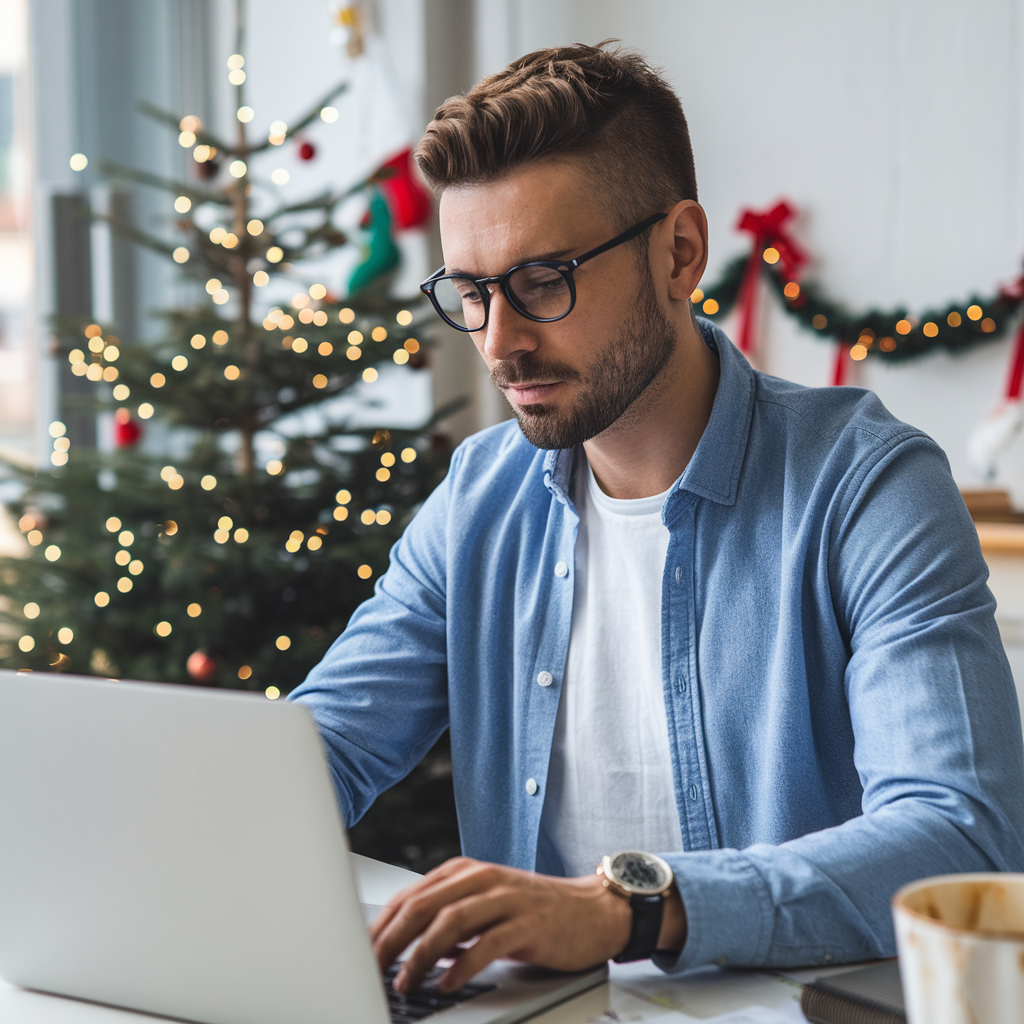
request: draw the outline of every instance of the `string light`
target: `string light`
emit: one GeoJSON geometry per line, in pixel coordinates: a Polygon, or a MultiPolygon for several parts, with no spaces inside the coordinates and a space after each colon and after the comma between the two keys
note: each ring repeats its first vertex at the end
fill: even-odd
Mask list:
{"type": "Polygon", "coordinates": [[[28,602],[23,609],[23,613],[27,619],[34,619],[38,617],[41,610],[39,605],[35,602],[28,602]]]}
{"type": "Polygon", "coordinates": [[[108,606],[110,602],[110,594],[104,591],[100,591],[95,594],[93,600],[97,607],[103,608],[108,606]]]}
{"type": "Polygon", "coordinates": [[[407,310],[400,310],[396,315],[396,322],[401,326],[408,326],[412,321],[413,317],[411,312],[407,310]]]}
{"type": "Polygon", "coordinates": [[[154,631],[158,637],[166,637],[170,635],[173,629],[171,623],[165,620],[156,624],[154,631]]]}
{"type": "Polygon", "coordinates": [[[961,326],[962,320],[960,313],[954,310],[950,312],[947,318],[947,324],[951,327],[955,328],[961,326]]]}
{"type": "Polygon", "coordinates": [[[252,676],[253,672],[252,668],[246,664],[239,667],[237,675],[240,680],[247,680],[252,676]]]}
{"type": "Polygon", "coordinates": [[[360,579],[368,579],[372,574],[372,569],[367,563],[359,566],[357,573],[360,579]]]}
{"type": "Polygon", "coordinates": [[[308,350],[308,342],[303,338],[299,337],[293,339],[291,346],[292,351],[301,354],[308,350]]]}
{"type": "Polygon", "coordinates": [[[336,502],[341,505],[345,505],[351,502],[352,498],[351,492],[347,489],[342,488],[335,495],[336,502]]]}
{"type": "Polygon", "coordinates": [[[181,131],[178,137],[178,142],[181,147],[188,149],[193,147],[196,143],[196,135],[190,131],[181,131]]]}
{"type": "Polygon", "coordinates": [[[355,318],[355,313],[353,309],[346,307],[339,310],[339,319],[341,323],[346,324],[352,323],[355,318]]]}
{"type": "Polygon", "coordinates": [[[178,472],[175,467],[168,465],[163,467],[160,472],[160,478],[166,482],[178,472]]]}
{"type": "Polygon", "coordinates": [[[159,372],[157,372],[151,375],[149,382],[152,387],[156,389],[162,388],[166,382],[166,378],[164,374],[159,372]]]}
{"type": "Polygon", "coordinates": [[[374,511],[366,508],[360,515],[360,521],[365,525],[370,525],[376,522],[376,515],[374,511]]]}
{"type": "Polygon", "coordinates": [[[321,389],[325,389],[328,384],[328,378],[323,374],[317,374],[313,377],[312,382],[314,388],[321,389]]]}
{"type": "Polygon", "coordinates": [[[167,520],[162,527],[164,534],[169,537],[175,535],[178,531],[178,524],[172,520],[167,520]]]}
{"type": "Polygon", "coordinates": [[[269,130],[268,139],[269,143],[276,146],[280,146],[285,142],[287,135],[287,124],[279,119],[271,123],[269,130]]]}
{"type": "Polygon", "coordinates": [[[284,466],[280,460],[274,459],[268,461],[265,468],[268,474],[274,476],[279,475],[283,472],[284,466]]]}
{"type": "Polygon", "coordinates": [[[132,580],[128,577],[122,577],[117,580],[116,586],[119,592],[123,593],[127,593],[131,591],[134,585],[132,580]]]}
{"type": "Polygon", "coordinates": [[[197,163],[202,163],[211,160],[215,154],[215,148],[205,144],[196,145],[192,152],[193,158],[197,163]]]}
{"type": "Polygon", "coordinates": [[[176,247],[172,253],[172,259],[179,264],[183,264],[187,262],[190,256],[189,250],[184,247],[176,247]]]}
{"type": "Polygon", "coordinates": [[[852,346],[850,350],[850,358],[856,361],[863,360],[867,355],[867,348],[862,344],[859,343],[852,346]]]}
{"type": "Polygon", "coordinates": [[[333,123],[337,120],[339,115],[337,109],[332,106],[326,106],[320,110],[320,116],[323,121],[327,123],[333,123]]]}
{"type": "MultiPolygon", "coordinates": [[[[126,400],[130,397],[130,390],[127,385],[119,384],[113,390],[113,398],[117,401],[122,402],[126,400]]],[[[126,418],[122,422],[126,422],[131,417],[127,410],[124,410],[126,418]]]]}
{"type": "Polygon", "coordinates": [[[204,348],[207,342],[205,337],[200,334],[196,334],[191,337],[190,342],[191,347],[196,350],[200,350],[204,348]]]}
{"type": "Polygon", "coordinates": [[[117,360],[120,354],[119,347],[113,344],[107,344],[102,351],[102,358],[109,362],[113,362],[117,360]]]}
{"type": "Polygon", "coordinates": [[[417,458],[417,451],[411,447],[405,447],[400,454],[402,461],[406,463],[412,463],[417,458]]]}
{"type": "Polygon", "coordinates": [[[770,265],[773,265],[779,261],[780,257],[779,251],[773,247],[767,247],[762,254],[765,262],[770,265]]]}
{"type": "Polygon", "coordinates": [[[131,556],[129,552],[122,549],[117,552],[115,556],[115,564],[121,567],[126,566],[131,560],[131,556]]]}
{"type": "Polygon", "coordinates": [[[212,475],[208,474],[201,477],[200,485],[203,490],[209,491],[215,488],[217,484],[217,478],[212,475]]]}
{"type": "Polygon", "coordinates": [[[333,345],[329,342],[324,341],[318,346],[317,350],[320,355],[325,357],[331,355],[333,352],[333,345]]]}
{"type": "MultiPolygon", "coordinates": [[[[221,226],[217,226],[210,231],[209,236],[210,241],[216,244],[220,244],[227,234],[227,230],[221,226]]],[[[207,291],[212,293],[209,281],[207,287],[207,291]]],[[[217,287],[221,287],[219,281],[217,287]]]]}
{"type": "Polygon", "coordinates": [[[246,79],[246,75],[244,71],[240,69],[236,69],[229,72],[228,76],[228,80],[231,85],[238,86],[242,85],[246,79]]]}
{"type": "Polygon", "coordinates": [[[343,521],[347,519],[349,515],[349,510],[344,506],[342,505],[335,508],[333,512],[333,516],[336,521],[343,521]]]}
{"type": "Polygon", "coordinates": [[[391,467],[395,465],[396,461],[396,456],[391,452],[386,452],[381,455],[380,461],[382,466],[387,467],[391,467]]]}
{"type": "Polygon", "coordinates": [[[346,355],[348,359],[354,361],[362,357],[362,349],[356,346],[351,346],[346,351],[346,355]]]}
{"type": "Polygon", "coordinates": [[[277,168],[271,174],[271,179],[274,184],[281,186],[287,184],[290,179],[290,174],[285,168],[277,168]]]}
{"type": "Polygon", "coordinates": [[[234,533],[234,538],[235,542],[241,544],[246,543],[249,538],[249,531],[243,527],[237,528],[234,533]]]}
{"type": "Polygon", "coordinates": [[[239,107],[236,113],[237,120],[242,123],[248,123],[252,121],[254,117],[254,112],[253,108],[247,105],[244,105],[239,107]]]}
{"type": "Polygon", "coordinates": [[[367,367],[362,374],[362,379],[368,383],[374,383],[378,378],[378,373],[376,369],[372,367],[367,367]]]}
{"type": "Polygon", "coordinates": [[[59,546],[54,544],[51,544],[44,549],[44,556],[48,561],[55,562],[61,557],[61,550],[59,546]]]}
{"type": "Polygon", "coordinates": [[[364,337],[360,331],[357,330],[353,330],[348,333],[347,338],[349,345],[354,346],[358,346],[362,344],[364,337]]]}
{"type": "Polygon", "coordinates": [[[394,362],[399,365],[405,365],[409,360],[409,353],[404,349],[399,349],[394,352],[392,357],[394,362]]]}
{"type": "Polygon", "coordinates": [[[26,537],[27,542],[32,546],[37,547],[41,545],[44,539],[42,532],[37,529],[34,529],[29,531],[26,537]]]}
{"type": "Polygon", "coordinates": [[[180,372],[186,369],[188,365],[188,359],[183,355],[177,355],[172,360],[171,365],[174,370],[180,372]]]}
{"type": "Polygon", "coordinates": [[[284,254],[282,249],[278,246],[273,246],[267,250],[266,258],[269,263],[275,264],[281,262],[284,254]]]}
{"type": "Polygon", "coordinates": [[[233,364],[229,364],[224,369],[223,373],[225,378],[230,381],[237,380],[241,374],[240,368],[233,364]]]}
{"type": "Polygon", "coordinates": [[[292,644],[291,638],[286,635],[282,635],[277,637],[275,644],[278,649],[282,651],[288,650],[292,644]]]}
{"type": "Polygon", "coordinates": [[[387,482],[390,478],[391,474],[389,468],[381,467],[376,472],[375,476],[378,482],[387,482]]]}
{"type": "Polygon", "coordinates": [[[185,482],[183,476],[176,474],[167,481],[168,487],[173,490],[178,490],[182,488],[185,482]]]}
{"type": "Polygon", "coordinates": [[[309,538],[307,542],[307,546],[310,551],[316,551],[320,549],[323,542],[321,537],[314,535],[309,538]]]}
{"type": "Polygon", "coordinates": [[[264,270],[258,270],[253,277],[253,282],[256,287],[265,287],[269,282],[269,276],[264,270]]]}
{"type": "Polygon", "coordinates": [[[910,321],[906,319],[900,319],[896,325],[896,332],[901,335],[908,335],[912,329],[912,325],[910,321]]]}
{"type": "Polygon", "coordinates": [[[973,321],[977,321],[981,319],[983,315],[983,310],[978,304],[972,304],[967,308],[966,312],[969,319],[973,321]]]}
{"type": "Polygon", "coordinates": [[[309,295],[303,292],[301,292],[294,295],[291,302],[292,306],[297,309],[302,309],[308,305],[310,301],[309,295]]]}
{"type": "Polygon", "coordinates": [[[390,523],[392,516],[389,510],[383,509],[376,512],[376,521],[378,525],[386,525],[390,523]]]}
{"type": "Polygon", "coordinates": [[[192,618],[196,618],[200,616],[202,612],[202,608],[199,603],[193,602],[188,605],[186,609],[187,615],[192,618]]]}
{"type": "Polygon", "coordinates": [[[280,696],[280,691],[278,687],[271,685],[266,688],[265,695],[269,700],[277,700],[280,696]]]}
{"type": "Polygon", "coordinates": [[[938,335],[939,329],[935,323],[930,321],[923,324],[922,331],[926,337],[934,337],[938,335]]]}
{"type": "Polygon", "coordinates": [[[185,115],[179,123],[179,129],[183,131],[190,131],[195,133],[200,131],[202,127],[202,123],[198,117],[194,115],[185,115]]]}
{"type": "Polygon", "coordinates": [[[214,532],[213,537],[216,543],[223,545],[230,539],[230,535],[229,531],[223,529],[219,529],[214,532]]]}
{"type": "Polygon", "coordinates": [[[244,160],[236,159],[229,166],[229,173],[236,178],[241,178],[245,176],[247,172],[247,166],[244,160]]]}
{"type": "Polygon", "coordinates": [[[408,353],[413,354],[419,351],[421,346],[417,339],[413,338],[408,338],[403,344],[403,346],[408,353]]]}
{"type": "Polygon", "coordinates": [[[700,305],[703,301],[704,297],[704,293],[702,289],[698,287],[691,293],[689,298],[691,303],[695,305],[700,305]]]}
{"type": "Polygon", "coordinates": [[[192,206],[192,200],[186,196],[180,196],[175,199],[174,206],[175,211],[180,214],[184,214],[190,211],[192,206]]]}
{"type": "Polygon", "coordinates": [[[116,533],[121,529],[122,521],[116,517],[111,517],[106,520],[105,526],[108,531],[112,533],[116,533]]]}
{"type": "Polygon", "coordinates": [[[221,329],[215,331],[212,337],[214,344],[221,346],[226,345],[229,340],[229,335],[225,330],[221,329]]]}
{"type": "Polygon", "coordinates": [[[49,435],[53,438],[59,438],[66,435],[67,429],[66,425],[60,421],[54,421],[49,424],[48,431],[49,435]]]}
{"type": "Polygon", "coordinates": [[[23,635],[18,642],[18,647],[21,652],[28,653],[32,651],[35,647],[35,639],[29,635],[23,635]]]}
{"type": "Polygon", "coordinates": [[[324,298],[327,293],[326,287],[320,283],[315,283],[309,287],[309,294],[311,298],[318,301],[324,298]]]}
{"type": "Polygon", "coordinates": [[[880,339],[879,344],[880,351],[889,352],[895,350],[897,344],[895,339],[889,335],[880,339]]]}
{"type": "Polygon", "coordinates": [[[227,60],[227,67],[231,70],[236,70],[244,67],[244,57],[238,53],[233,53],[227,60]]]}
{"type": "Polygon", "coordinates": [[[252,219],[247,222],[246,229],[251,236],[259,236],[264,230],[264,223],[258,219],[252,219]]]}
{"type": "Polygon", "coordinates": [[[715,315],[719,310],[719,304],[714,298],[709,298],[704,301],[702,308],[707,315],[715,315]]]}
{"type": "Polygon", "coordinates": [[[97,354],[101,353],[105,347],[105,343],[100,335],[94,335],[89,339],[88,346],[90,352],[97,354]]]}
{"type": "Polygon", "coordinates": [[[784,286],[783,293],[786,298],[791,301],[795,300],[800,295],[800,285],[794,281],[790,281],[784,286]]]}
{"type": "Polygon", "coordinates": [[[376,342],[383,342],[388,336],[386,328],[382,326],[375,326],[371,332],[371,338],[376,342]]]}
{"type": "Polygon", "coordinates": [[[75,637],[72,629],[68,627],[63,627],[58,630],[57,635],[58,641],[63,645],[67,645],[71,643],[75,637]]]}
{"type": "Polygon", "coordinates": [[[126,548],[131,546],[134,542],[135,538],[133,532],[129,530],[124,530],[119,533],[118,542],[121,546],[126,548]]]}
{"type": "Polygon", "coordinates": [[[86,155],[82,153],[74,153],[70,158],[69,163],[71,170],[77,172],[83,171],[88,165],[88,159],[86,155]]]}

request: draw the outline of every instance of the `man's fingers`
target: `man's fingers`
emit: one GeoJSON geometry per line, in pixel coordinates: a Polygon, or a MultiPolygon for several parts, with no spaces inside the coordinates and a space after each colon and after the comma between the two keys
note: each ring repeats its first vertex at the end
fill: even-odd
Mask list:
{"type": "Polygon", "coordinates": [[[428,891],[439,882],[475,863],[470,858],[456,857],[443,863],[426,874],[423,878],[394,895],[371,926],[370,931],[371,940],[375,942],[377,938],[411,897],[420,893],[428,891]]]}
{"type": "Polygon", "coordinates": [[[419,985],[423,977],[441,958],[450,954],[453,948],[486,932],[513,915],[522,902],[522,895],[508,889],[501,889],[484,894],[467,897],[440,910],[425,931],[395,981],[396,989],[401,992],[410,991],[419,985]]]}
{"type": "Polygon", "coordinates": [[[518,920],[509,920],[495,926],[482,935],[479,941],[460,953],[452,967],[448,969],[438,982],[438,988],[443,992],[451,992],[460,988],[496,959],[509,956],[515,951],[529,942],[529,937],[523,935],[522,922],[518,920]]]}
{"type": "MultiPolygon", "coordinates": [[[[387,921],[374,933],[374,949],[381,971],[385,970],[412,941],[422,934],[442,910],[468,897],[495,887],[504,869],[471,861],[460,869],[426,887],[414,891],[401,903],[397,905],[387,921]]],[[[454,938],[448,945],[452,945],[460,939],[454,938]]]]}

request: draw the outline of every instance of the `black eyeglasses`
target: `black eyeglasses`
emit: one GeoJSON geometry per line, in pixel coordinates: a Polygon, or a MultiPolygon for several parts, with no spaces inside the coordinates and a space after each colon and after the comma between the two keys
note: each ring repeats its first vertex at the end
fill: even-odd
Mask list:
{"type": "Polygon", "coordinates": [[[566,317],[574,307],[576,295],[573,273],[583,263],[634,238],[666,217],[668,213],[658,213],[648,218],[605,243],[570,261],[533,261],[515,266],[500,276],[477,278],[461,274],[446,274],[443,266],[419,286],[430,299],[438,314],[453,328],[467,333],[481,330],[487,325],[490,295],[488,284],[498,284],[511,306],[523,317],[536,322],[553,322],[566,317]],[[460,323],[452,315],[462,315],[464,322],[460,323]]]}

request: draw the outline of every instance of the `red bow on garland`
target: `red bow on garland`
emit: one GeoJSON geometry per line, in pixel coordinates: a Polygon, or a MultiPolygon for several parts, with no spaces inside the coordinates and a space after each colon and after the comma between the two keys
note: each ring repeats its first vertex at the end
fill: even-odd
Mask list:
{"type": "Polygon", "coordinates": [[[736,230],[749,231],[755,236],[740,290],[738,303],[741,317],[739,333],[739,348],[745,353],[752,352],[757,281],[766,249],[773,248],[778,254],[778,259],[788,280],[795,280],[807,259],[806,255],[785,230],[785,225],[794,216],[795,210],[784,200],[771,209],[760,213],[749,209],[742,211],[736,230]]]}

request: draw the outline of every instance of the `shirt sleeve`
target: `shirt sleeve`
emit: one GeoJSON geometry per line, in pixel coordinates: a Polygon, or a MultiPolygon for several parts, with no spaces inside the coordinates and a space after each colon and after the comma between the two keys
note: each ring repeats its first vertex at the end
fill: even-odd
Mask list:
{"type": "Polygon", "coordinates": [[[456,450],[447,477],[429,497],[391,551],[389,569],[377,581],[373,596],[356,609],[346,628],[302,684],[288,697],[309,707],[325,745],[328,761],[346,827],[352,827],[366,812],[378,794],[408,775],[448,726],[446,619],[446,541],[452,477],[456,472],[461,453],[456,450]]]}
{"type": "Polygon", "coordinates": [[[657,953],[654,962],[668,972],[708,963],[775,966],[852,961],[895,954],[890,901],[895,890],[911,880],[947,873],[1024,870],[1024,746],[1015,688],[994,618],[995,602],[986,584],[988,574],[974,528],[940,448],[919,434],[891,446],[869,467],[850,473],[848,486],[831,505],[829,572],[835,616],[849,648],[845,686],[855,738],[855,763],[863,789],[862,814],[840,825],[779,844],[664,855],[673,868],[688,918],[688,937],[681,955],[657,953]]]}

